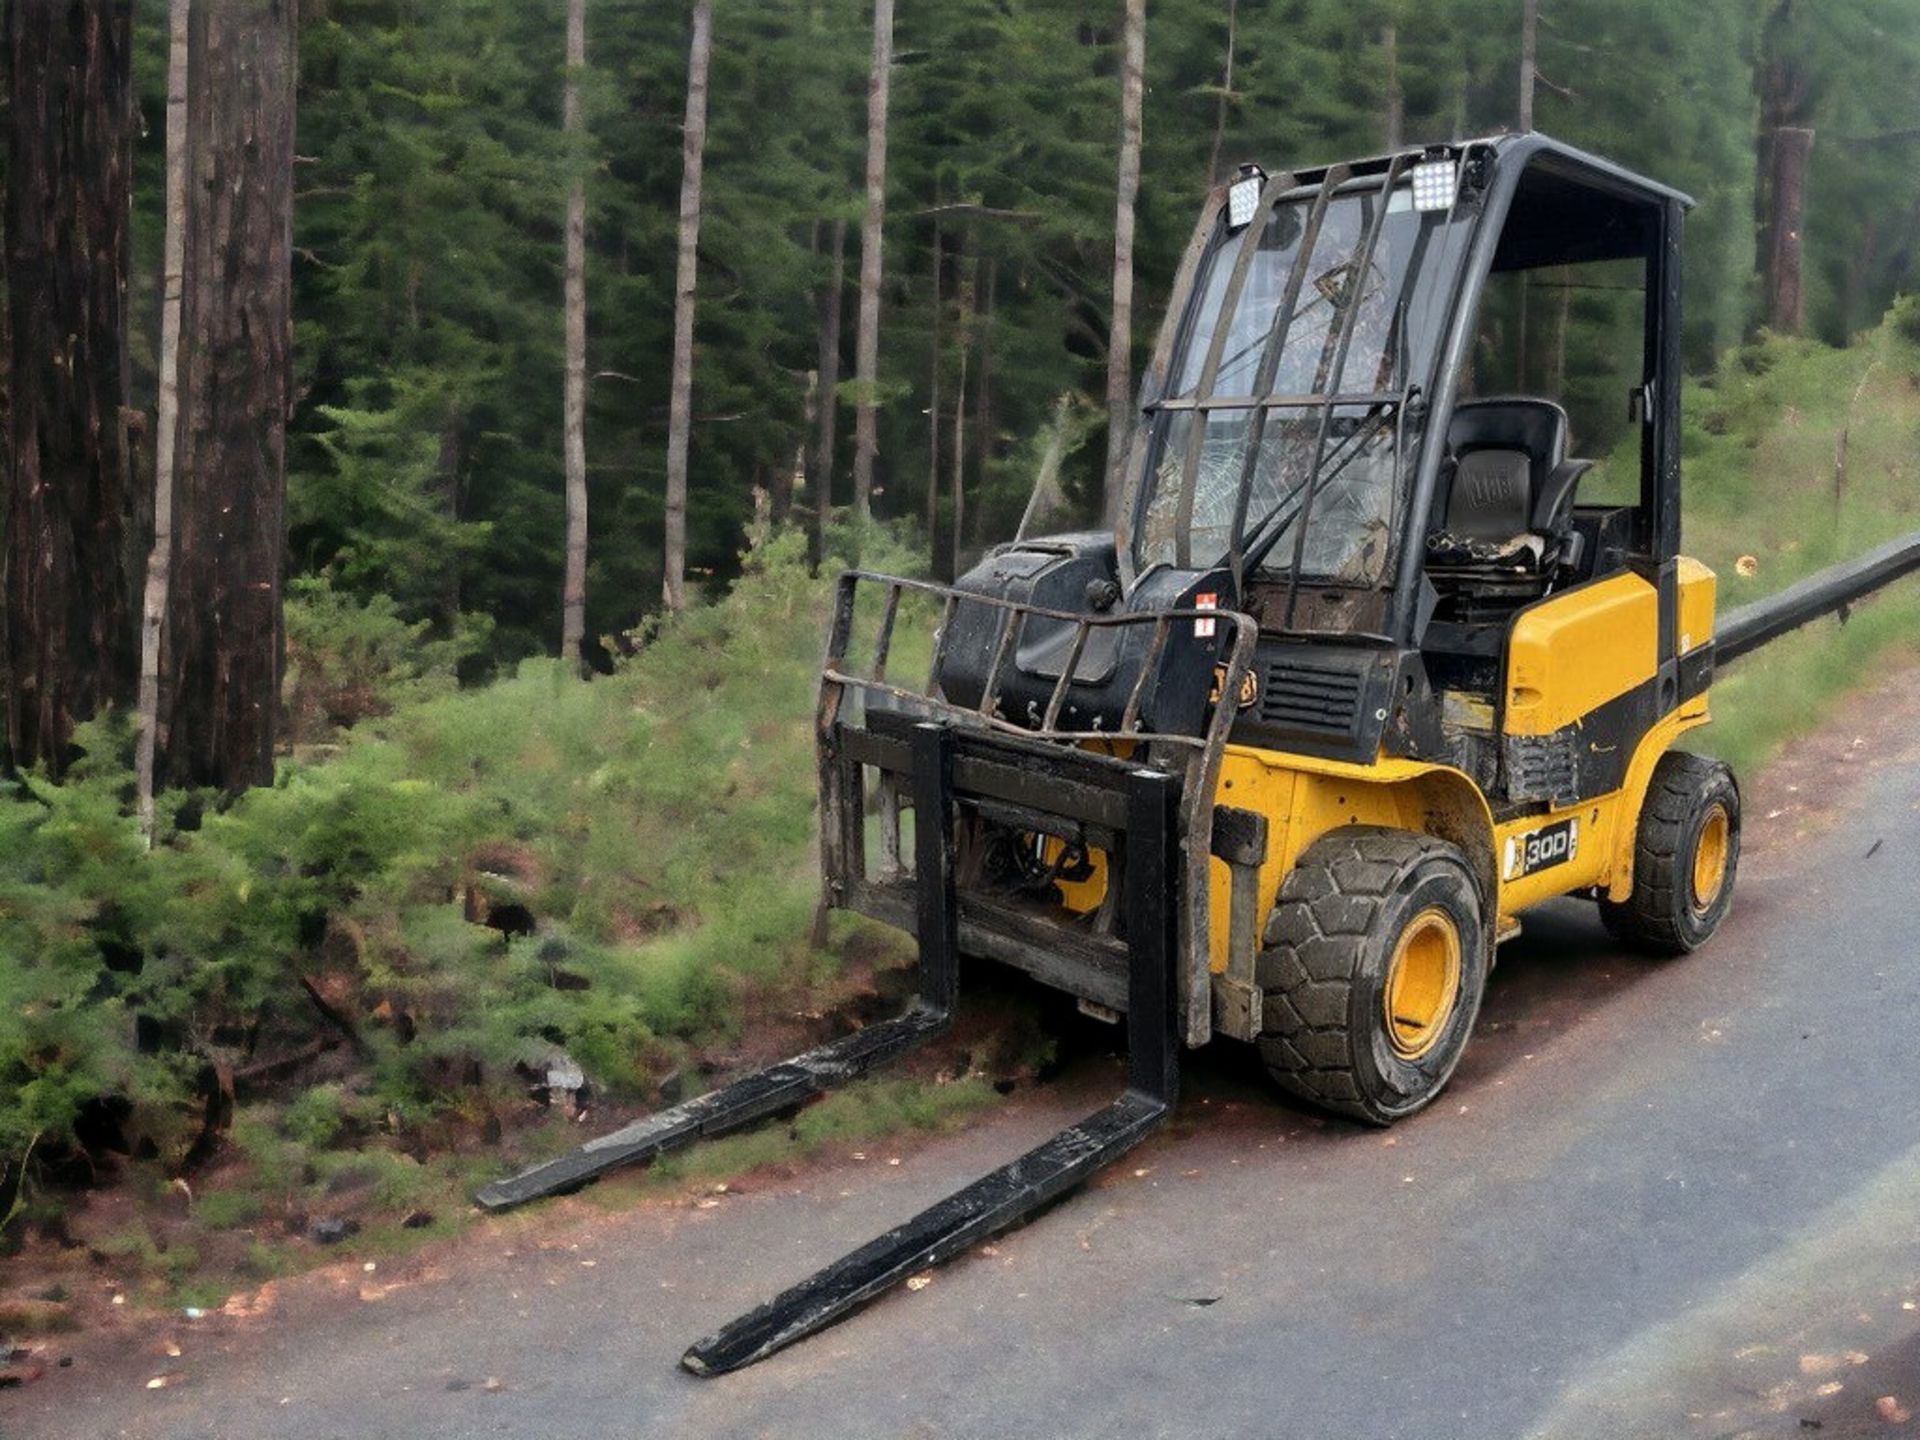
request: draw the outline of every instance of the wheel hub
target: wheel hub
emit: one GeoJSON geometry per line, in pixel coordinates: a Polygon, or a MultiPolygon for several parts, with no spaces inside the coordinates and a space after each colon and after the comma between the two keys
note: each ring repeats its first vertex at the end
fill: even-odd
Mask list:
{"type": "Polygon", "coordinates": [[[1691,884],[1693,905],[1696,911],[1703,913],[1711,908],[1719,898],[1725,884],[1730,852],[1731,822],[1725,805],[1715,804],[1703,824],[1693,857],[1691,884]]]}
{"type": "Polygon", "coordinates": [[[1459,993],[1462,968],[1462,947],[1458,927],[1446,910],[1434,906],[1418,914],[1402,932],[1391,959],[1383,992],[1384,1016],[1389,1042],[1396,1056],[1416,1061],[1434,1048],[1451,1016],[1459,993]]]}

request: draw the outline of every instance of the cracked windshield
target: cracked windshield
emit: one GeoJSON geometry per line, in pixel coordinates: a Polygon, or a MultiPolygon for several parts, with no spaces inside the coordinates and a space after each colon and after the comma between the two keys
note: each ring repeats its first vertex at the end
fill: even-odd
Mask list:
{"type": "Polygon", "coordinates": [[[1139,566],[1211,567],[1228,557],[1243,483],[1246,487],[1245,548],[1269,570],[1286,571],[1298,561],[1302,575],[1363,586],[1377,583],[1385,572],[1398,487],[1396,456],[1397,396],[1424,369],[1436,342],[1454,236],[1465,230],[1443,212],[1417,212],[1405,187],[1395,188],[1372,256],[1364,244],[1382,199],[1379,189],[1341,195],[1331,201],[1310,252],[1290,320],[1282,316],[1289,280],[1310,226],[1312,196],[1280,202],[1260,232],[1237,305],[1225,316],[1239,237],[1225,234],[1214,245],[1201,284],[1203,297],[1175,358],[1169,404],[1157,415],[1150,484],[1137,552],[1139,566]],[[1317,454],[1319,476],[1303,545],[1297,522],[1317,454]],[[1321,445],[1322,408],[1302,399],[1339,395],[1321,445]],[[1209,354],[1218,347],[1218,371],[1206,385],[1209,354]],[[1342,360],[1341,335],[1350,325],[1351,337],[1342,360]]]}

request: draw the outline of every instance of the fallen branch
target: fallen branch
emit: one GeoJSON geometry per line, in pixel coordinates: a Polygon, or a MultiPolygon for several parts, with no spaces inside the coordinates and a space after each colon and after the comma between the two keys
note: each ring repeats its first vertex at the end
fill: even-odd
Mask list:
{"type": "Polygon", "coordinates": [[[358,1055],[365,1056],[370,1051],[353,1020],[325,998],[312,978],[304,974],[299,977],[300,983],[317,1011],[345,1037],[358,1055]]]}

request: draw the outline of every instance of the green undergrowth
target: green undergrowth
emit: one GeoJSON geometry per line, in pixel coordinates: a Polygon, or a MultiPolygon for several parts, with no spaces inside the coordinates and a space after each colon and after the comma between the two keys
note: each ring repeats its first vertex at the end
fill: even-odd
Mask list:
{"type": "MultiPolygon", "coordinates": [[[[792,1028],[846,982],[850,954],[884,967],[901,955],[840,916],[824,947],[810,941],[817,892],[812,731],[820,642],[833,582],[812,575],[801,536],[783,533],[758,546],[729,595],[639,635],[637,652],[588,684],[543,660],[483,688],[454,689],[415,664],[393,709],[281,762],[277,783],[222,808],[199,796],[167,796],[151,853],[131,820],[130,728],[112,716],[81,732],[85,755],[60,785],[33,775],[0,804],[0,1213],[47,1219],[62,1207],[63,1183],[119,1152],[157,1178],[227,1169],[225,1182],[196,1197],[196,1222],[210,1231],[281,1229],[344,1192],[384,1216],[446,1207],[514,1155],[568,1142],[566,1127],[516,1125],[560,1055],[584,1072],[588,1104],[643,1105],[731,1066],[768,1025],[792,1028]]],[[[910,568],[912,560],[878,532],[865,541],[869,564],[910,568]]],[[[392,644],[392,626],[355,617],[351,635],[392,644]]],[[[362,643],[356,674],[393,671],[362,643]]],[[[26,1224],[0,1228],[0,1245],[16,1243],[26,1224]]]]}
{"type": "MultiPolygon", "coordinates": [[[[1813,341],[1768,337],[1729,353],[1712,376],[1685,389],[1684,548],[1716,570],[1720,616],[1894,537],[1920,530],[1920,297],[1900,300],[1882,325],[1842,351],[1813,341]]],[[[1820,620],[1722,670],[1712,691],[1715,723],[1701,735],[1701,745],[1750,774],[1785,741],[1816,728],[1837,697],[1870,682],[1895,655],[1920,647],[1920,580],[1908,579],[1853,608],[1848,620],[1820,620]]]]}

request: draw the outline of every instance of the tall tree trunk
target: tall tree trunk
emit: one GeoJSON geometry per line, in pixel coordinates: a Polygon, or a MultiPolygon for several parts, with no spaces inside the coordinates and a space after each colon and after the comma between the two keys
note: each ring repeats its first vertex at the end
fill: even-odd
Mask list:
{"type": "Polygon", "coordinates": [[[1216,98],[1216,113],[1207,169],[1208,183],[1216,183],[1221,179],[1219,167],[1230,101],[1232,96],[1237,43],[1237,0],[1227,0],[1227,31],[1220,91],[1216,98]]]}
{"type": "Polygon", "coordinates": [[[963,533],[965,510],[965,421],[970,344],[963,341],[960,349],[958,379],[954,397],[952,420],[951,504],[952,510],[948,575],[956,579],[962,572],[963,533]]]}
{"type": "Polygon", "coordinates": [[[169,0],[169,50],[165,127],[164,233],[161,284],[161,332],[157,383],[153,544],[147,568],[140,633],[141,649],[137,707],[136,792],[140,828],[150,844],[153,834],[161,653],[170,591],[179,405],[179,369],[189,157],[188,102],[191,0],[169,0]]]}
{"type": "Polygon", "coordinates": [[[271,782],[284,645],[281,604],[285,534],[285,441],[291,394],[290,246],[297,21],[295,0],[206,0],[191,13],[187,130],[190,137],[179,362],[180,403],[174,474],[173,553],[162,653],[157,783],[238,789],[271,782]]]}
{"type": "Polygon", "coordinates": [[[573,148],[574,178],[566,188],[566,293],[561,304],[566,312],[566,372],[561,399],[561,447],[566,465],[566,575],[561,583],[561,660],[569,660],[586,675],[586,662],[579,648],[588,631],[588,179],[580,119],[580,74],[588,62],[588,5],[585,0],[566,0],[566,76],[561,104],[561,127],[573,148]]]}
{"type": "Polygon", "coordinates": [[[1534,129],[1535,98],[1537,69],[1538,0],[1523,0],[1519,85],[1518,130],[1523,133],[1534,129]]]}
{"type": "Polygon", "coordinates": [[[1758,103],[1755,160],[1756,271],[1760,281],[1760,317],[1763,322],[1781,333],[1797,333],[1805,317],[1801,278],[1805,189],[1814,133],[1805,126],[1813,107],[1813,79],[1802,57],[1803,39],[1796,32],[1795,0],[1773,0],[1762,22],[1754,79],[1758,103]]]}
{"type": "Polygon", "coordinates": [[[6,736],[14,760],[61,769],[74,725],[107,705],[132,700],[138,675],[134,608],[139,542],[135,518],[143,508],[135,497],[123,417],[127,396],[126,304],[132,130],[130,0],[79,0],[60,6],[41,0],[9,0],[6,19],[9,151],[5,223],[5,277],[11,319],[9,440],[5,556],[5,648],[11,659],[6,736]]]}
{"type": "Polygon", "coordinates": [[[698,244],[702,213],[702,178],[707,116],[712,0],[694,0],[683,143],[683,173],[680,200],[666,489],[663,600],[671,611],[685,608],[686,524],[694,324],[698,273],[698,244]]]}
{"type": "Polygon", "coordinates": [[[818,552],[824,558],[832,505],[832,482],[837,450],[837,416],[847,224],[844,216],[837,216],[831,226],[830,285],[821,300],[818,343],[820,402],[814,469],[814,502],[817,506],[818,552]]]}
{"type": "MultiPolygon", "coordinates": [[[[931,310],[929,328],[929,370],[928,427],[929,455],[926,506],[926,524],[930,569],[938,573],[938,545],[937,541],[940,479],[941,380],[942,376],[943,228],[938,213],[934,216],[931,265],[931,310]]],[[[936,211],[939,203],[939,189],[936,181],[936,211]]]]}
{"type": "Polygon", "coordinates": [[[965,422],[969,361],[974,338],[975,296],[974,281],[968,262],[971,252],[978,248],[978,223],[968,228],[958,259],[955,333],[959,363],[952,413],[950,528],[947,575],[955,579],[961,574],[965,509],[965,467],[966,461],[965,422]]]}
{"type": "Polygon", "coordinates": [[[1769,246],[1762,277],[1766,322],[1776,333],[1798,335],[1805,327],[1805,310],[1803,274],[1805,198],[1815,131],[1807,127],[1781,126],[1773,132],[1770,148],[1772,167],[1769,189],[1770,203],[1768,231],[1769,246]]]}
{"type": "Polygon", "coordinates": [[[1405,114],[1404,92],[1400,78],[1396,24],[1390,20],[1383,28],[1381,40],[1386,68],[1386,93],[1385,144],[1389,151],[1397,150],[1404,144],[1405,114]]]}
{"type": "MultiPolygon", "coordinates": [[[[974,403],[974,470],[976,495],[985,494],[994,450],[993,427],[993,393],[994,371],[993,331],[997,297],[997,258],[983,251],[976,259],[976,292],[977,300],[976,333],[979,356],[974,403]]],[[[976,519],[976,536],[980,524],[976,519]]]]}
{"type": "Polygon", "coordinates": [[[860,287],[856,342],[856,445],[853,483],[855,515],[863,523],[871,517],[871,495],[877,447],[877,387],[879,310],[882,279],[890,82],[893,45],[893,0],[874,0],[873,46],[868,88],[868,124],[866,170],[866,212],[862,224],[860,287]]]}
{"type": "Polygon", "coordinates": [[[563,441],[565,484],[565,553],[561,657],[586,675],[584,656],[588,522],[585,437],[586,379],[585,215],[585,166],[580,81],[586,63],[585,0],[567,0],[566,63],[563,97],[563,129],[573,149],[570,157],[575,167],[569,188],[565,215],[564,294],[565,364],[563,388],[563,441]]]}
{"type": "Polygon", "coordinates": [[[1121,135],[1117,183],[1111,316],[1108,343],[1106,396],[1108,429],[1105,475],[1105,512],[1110,520],[1118,514],[1131,435],[1132,386],[1131,351],[1135,209],[1140,177],[1145,50],[1145,0],[1125,0],[1122,78],[1121,135]]]}

